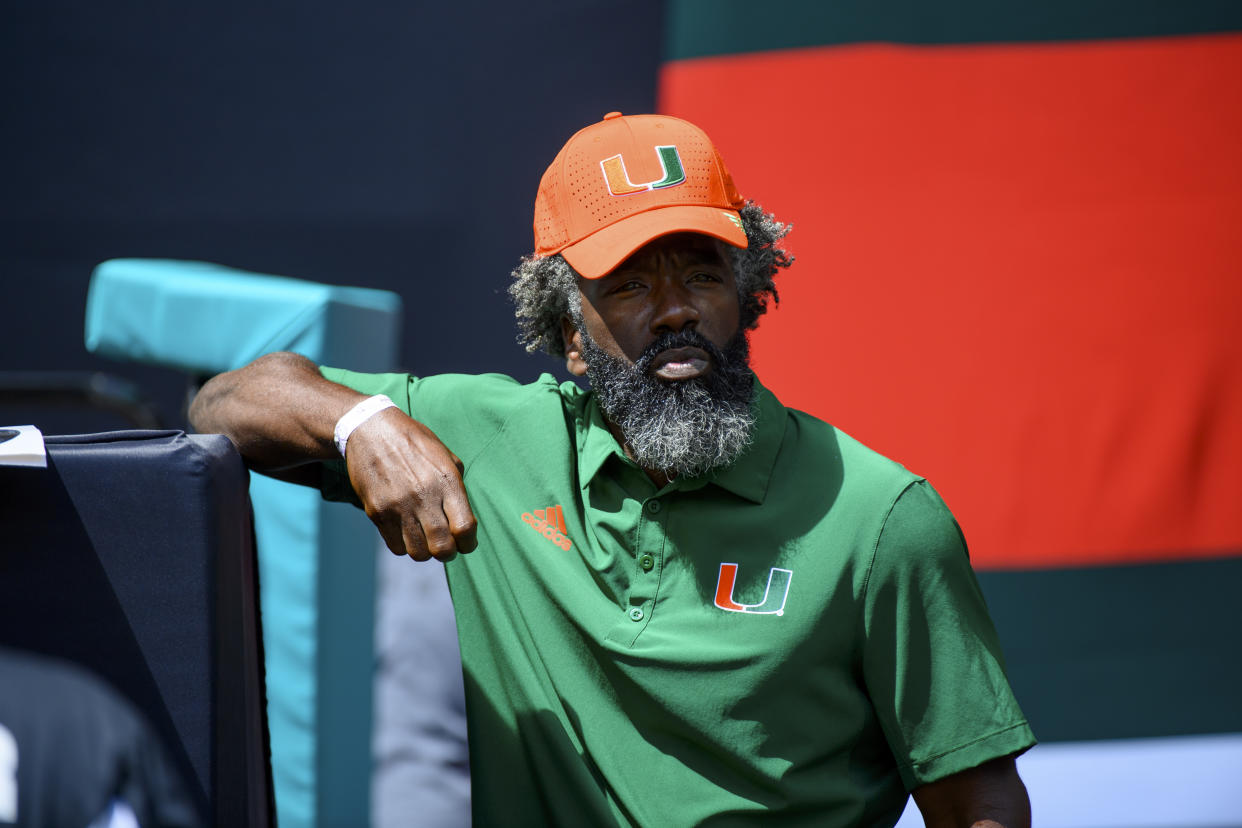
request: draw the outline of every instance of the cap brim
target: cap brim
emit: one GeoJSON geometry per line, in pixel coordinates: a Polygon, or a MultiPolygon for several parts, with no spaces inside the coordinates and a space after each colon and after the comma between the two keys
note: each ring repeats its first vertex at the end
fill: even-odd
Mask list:
{"type": "Polygon", "coordinates": [[[641,247],[654,239],[677,232],[692,232],[705,234],[719,239],[735,247],[746,248],[748,244],[738,211],[700,205],[674,205],[657,208],[633,215],[606,227],[561,251],[567,262],[583,277],[593,279],[605,276],[641,247]]]}

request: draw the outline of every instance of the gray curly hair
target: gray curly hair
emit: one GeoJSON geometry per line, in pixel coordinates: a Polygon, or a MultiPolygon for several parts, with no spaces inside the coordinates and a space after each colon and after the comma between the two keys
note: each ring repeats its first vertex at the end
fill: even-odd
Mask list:
{"type": "MultiPolygon", "coordinates": [[[[512,272],[513,282],[507,289],[514,303],[519,332],[518,340],[529,353],[541,350],[559,359],[565,356],[561,332],[561,317],[580,318],[580,297],[577,286],[577,274],[560,254],[542,257],[528,256],[512,272]]],[[[780,301],[773,279],[779,268],[789,267],[794,258],[776,244],[790,231],[791,225],[781,222],[753,202],[748,202],[739,212],[748,241],[747,249],[730,248],[741,306],[741,326],[743,330],[755,329],[761,315],[766,312],[769,298],[774,302],[780,301]]]]}

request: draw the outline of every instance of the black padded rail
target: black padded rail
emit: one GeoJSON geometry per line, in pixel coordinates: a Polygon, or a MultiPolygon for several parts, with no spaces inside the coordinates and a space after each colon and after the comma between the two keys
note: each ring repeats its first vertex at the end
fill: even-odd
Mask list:
{"type": "Polygon", "coordinates": [[[131,431],[47,438],[47,469],[0,467],[0,644],[66,658],[88,668],[134,702],[163,738],[208,823],[223,826],[267,826],[274,821],[266,734],[254,546],[246,470],[231,443],[220,435],[190,436],[178,431],[131,431]]]}

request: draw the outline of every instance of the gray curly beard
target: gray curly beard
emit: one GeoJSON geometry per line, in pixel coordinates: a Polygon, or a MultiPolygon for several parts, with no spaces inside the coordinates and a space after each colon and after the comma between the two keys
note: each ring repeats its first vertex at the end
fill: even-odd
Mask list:
{"type": "Polygon", "coordinates": [[[604,413],[620,430],[635,462],[642,468],[663,472],[671,477],[695,476],[732,464],[750,445],[755,419],[751,406],[755,382],[748,363],[749,350],[745,332],[740,330],[722,349],[693,330],[667,334],[650,344],[634,364],[606,353],[587,333],[581,324],[583,358],[587,364],[587,376],[604,413]],[[650,373],[651,364],[659,354],[669,349],[691,346],[699,348],[710,354],[712,368],[705,376],[676,382],[663,382],[650,373]]]}

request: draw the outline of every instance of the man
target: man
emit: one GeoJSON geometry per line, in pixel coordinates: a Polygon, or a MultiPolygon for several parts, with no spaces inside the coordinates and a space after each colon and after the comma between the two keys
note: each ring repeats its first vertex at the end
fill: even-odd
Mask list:
{"type": "Polygon", "coordinates": [[[1029,825],[1029,804],[1012,759],[1034,741],[1004,677],[999,648],[954,519],[927,483],[813,417],[784,408],[748,371],[746,336],[775,294],[772,277],[790,258],[776,245],[788,228],[741,198],[710,139],[693,125],[670,117],[609,115],[571,138],[543,177],[535,207],[535,253],[517,268],[512,290],[524,343],[565,358],[569,373],[590,379],[590,392],[546,376],[525,387],[506,377],[363,375],[315,366],[293,355],[272,355],[208,383],[190,411],[196,428],[229,434],[253,467],[361,504],[394,553],[444,561],[460,632],[469,716],[475,822],[479,824],[873,826],[895,822],[911,790],[929,826],[1029,825]]]}

